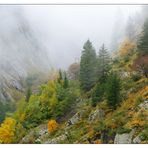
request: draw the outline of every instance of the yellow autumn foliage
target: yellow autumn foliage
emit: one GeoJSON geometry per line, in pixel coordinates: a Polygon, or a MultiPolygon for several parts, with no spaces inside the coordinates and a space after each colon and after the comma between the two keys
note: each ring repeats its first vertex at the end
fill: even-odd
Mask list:
{"type": "Polygon", "coordinates": [[[51,98],[55,98],[56,94],[56,85],[54,81],[50,80],[50,82],[49,80],[47,85],[42,85],[41,89],[42,87],[42,92],[40,96],[40,100],[42,105],[50,105],[50,101],[48,100],[54,100],[51,98]]]}
{"type": "Polygon", "coordinates": [[[148,86],[144,86],[144,87],[135,92],[130,93],[127,95],[127,99],[125,100],[121,103],[121,107],[118,107],[116,111],[115,112],[111,112],[107,113],[106,111],[105,125],[109,128],[113,129],[117,129],[118,127],[123,126],[127,129],[131,129],[135,127],[137,127],[141,128],[145,126],[146,126],[147,122],[148,113],[146,109],[144,108],[140,108],[139,104],[146,100],[148,96],[148,86]]]}
{"type": "Polygon", "coordinates": [[[26,114],[24,113],[23,112],[20,116],[20,121],[23,122],[25,120],[26,114]]]}
{"type": "Polygon", "coordinates": [[[140,127],[144,125],[145,122],[140,120],[141,119],[136,119],[132,121],[131,124],[132,127],[137,127],[135,126],[139,127],[140,125],[140,127]]]}
{"type": "Polygon", "coordinates": [[[146,118],[148,115],[147,111],[146,111],[142,109],[138,110],[140,111],[134,113],[132,118],[131,121],[126,124],[126,127],[131,128],[138,127],[142,127],[147,124],[145,116],[146,118]]]}
{"type": "Polygon", "coordinates": [[[54,120],[49,120],[48,125],[48,132],[52,132],[56,130],[58,127],[58,123],[54,120]]]}
{"type": "Polygon", "coordinates": [[[2,124],[1,123],[0,130],[0,143],[9,144],[9,143],[13,143],[14,139],[15,129],[16,121],[12,118],[8,117],[10,118],[6,118],[2,124]]]}
{"type": "Polygon", "coordinates": [[[120,56],[124,56],[130,54],[132,50],[136,47],[135,43],[129,40],[130,39],[125,39],[121,44],[120,46],[119,53],[120,56]]]}
{"type": "Polygon", "coordinates": [[[136,92],[132,93],[129,93],[128,95],[128,99],[124,101],[123,100],[121,107],[122,105],[122,109],[124,109],[124,110],[128,108],[129,108],[129,109],[134,107],[135,105],[136,107],[136,103],[139,99],[140,97],[141,99],[141,101],[145,101],[147,99],[148,95],[147,91],[148,93],[148,86],[146,86],[136,92]]]}
{"type": "Polygon", "coordinates": [[[58,100],[55,94],[50,98],[50,101],[49,101],[51,109],[54,110],[58,102],[58,100]]]}
{"type": "Polygon", "coordinates": [[[139,93],[139,95],[143,98],[145,99],[143,100],[146,100],[148,96],[148,86],[144,87],[139,93]]]}

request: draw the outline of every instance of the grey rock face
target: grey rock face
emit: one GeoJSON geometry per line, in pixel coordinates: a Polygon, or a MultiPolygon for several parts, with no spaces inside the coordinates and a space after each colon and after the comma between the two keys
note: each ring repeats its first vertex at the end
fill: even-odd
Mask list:
{"type": "Polygon", "coordinates": [[[118,134],[117,133],[114,140],[114,144],[131,144],[132,142],[132,138],[135,132],[134,128],[130,133],[118,134]]]}
{"type": "Polygon", "coordinates": [[[48,130],[47,129],[43,129],[39,131],[39,135],[40,137],[48,133],[48,130]]]}
{"type": "Polygon", "coordinates": [[[69,126],[75,124],[79,122],[82,116],[82,113],[78,113],[80,112],[76,113],[71,119],[69,119],[66,125],[69,126]]]}
{"type": "Polygon", "coordinates": [[[88,121],[91,122],[95,121],[97,119],[103,119],[105,114],[103,110],[101,109],[97,109],[89,115],[88,121]]]}

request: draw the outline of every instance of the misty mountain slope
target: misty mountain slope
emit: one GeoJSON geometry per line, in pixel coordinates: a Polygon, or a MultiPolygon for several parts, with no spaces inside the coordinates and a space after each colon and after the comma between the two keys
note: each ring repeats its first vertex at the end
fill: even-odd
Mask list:
{"type": "Polygon", "coordinates": [[[0,13],[0,17],[2,21],[0,23],[0,100],[10,99],[11,97],[9,93],[5,91],[7,87],[11,87],[11,86],[19,90],[23,89],[20,82],[21,80],[26,78],[29,74],[37,72],[41,72],[45,73],[49,70],[50,66],[51,68],[49,58],[43,45],[39,40],[35,33],[30,26],[29,23],[25,17],[23,11],[24,10],[17,7],[15,7],[1,6],[0,13]]]}

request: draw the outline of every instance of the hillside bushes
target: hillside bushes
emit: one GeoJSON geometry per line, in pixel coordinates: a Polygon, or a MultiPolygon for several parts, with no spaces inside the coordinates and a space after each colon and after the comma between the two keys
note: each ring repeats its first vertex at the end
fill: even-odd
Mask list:
{"type": "Polygon", "coordinates": [[[14,115],[14,118],[18,121],[26,128],[31,128],[36,126],[42,122],[44,120],[52,118],[57,119],[64,115],[68,111],[70,111],[71,107],[75,101],[79,96],[79,94],[76,87],[71,87],[72,84],[73,83],[68,81],[66,74],[60,71],[58,79],[53,80],[49,80],[47,84],[44,84],[40,86],[40,90],[38,94],[32,94],[27,103],[23,98],[19,101],[17,105],[17,109],[14,115]]]}

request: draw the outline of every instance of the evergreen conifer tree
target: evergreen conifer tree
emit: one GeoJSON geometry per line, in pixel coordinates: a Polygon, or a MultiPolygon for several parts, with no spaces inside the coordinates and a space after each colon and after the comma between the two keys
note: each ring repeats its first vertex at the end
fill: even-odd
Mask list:
{"type": "Polygon", "coordinates": [[[96,106],[98,102],[102,101],[103,93],[104,93],[103,88],[102,86],[104,85],[97,84],[94,88],[92,95],[92,102],[91,103],[94,108],[96,106]]]}
{"type": "Polygon", "coordinates": [[[64,79],[63,88],[66,88],[64,89],[68,88],[69,83],[68,80],[66,73],[65,71],[64,75],[64,79]]]}
{"type": "Polygon", "coordinates": [[[107,100],[108,104],[111,108],[116,109],[117,105],[120,101],[120,89],[121,85],[120,84],[120,80],[119,76],[115,73],[111,73],[109,77],[108,78],[107,85],[106,89],[107,88],[106,94],[107,96],[107,100]]]}
{"type": "Polygon", "coordinates": [[[110,66],[110,59],[107,49],[106,49],[104,44],[103,44],[100,49],[99,52],[98,58],[97,61],[97,69],[98,79],[100,83],[105,83],[105,82],[107,78],[108,72],[109,74],[110,66]]]}
{"type": "Polygon", "coordinates": [[[84,92],[88,91],[95,85],[96,81],[96,62],[97,62],[96,58],[96,54],[95,50],[92,45],[92,44],[89,40],[84,44],[83,48],[85,49],[82,52],[80,64],[80,86],[81,90],[85,91],[84,92]]]}

